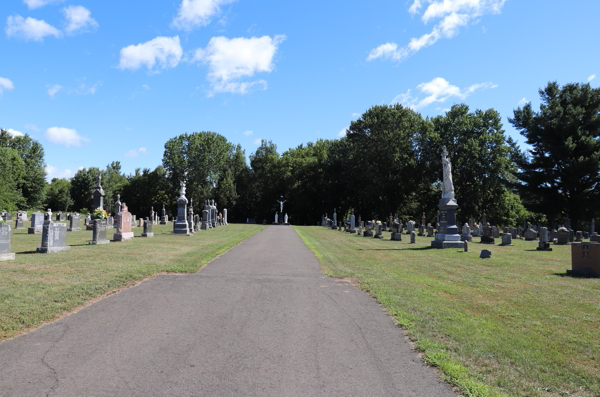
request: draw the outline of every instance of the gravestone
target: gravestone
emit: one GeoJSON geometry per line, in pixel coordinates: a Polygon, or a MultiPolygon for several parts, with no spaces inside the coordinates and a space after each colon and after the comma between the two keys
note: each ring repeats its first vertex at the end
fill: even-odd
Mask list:
{"type": "Polygon", "coordinates": [[[512,234],[508,233],[503,233],[502,236],[502,241],[501,245],[504,246],[512,246],[512,234]]]}
{"type": "Polygon", "coordinates": [[[54,253],[71,249],[68,245],[68,236],[66,224],[60,223],[55,223],[50,220],[44,221],[41,244],[41,247],[36,248],[36,252],[45,254],[50,253],[54,253]]]}
{"type": "Polygon", "coordinates": [[[415,222],[411,220],[409,220],[407,224],[407,234],[408,234],[412,233],[415,229],[415,222]]]}
{"type": "MultiPolygon", "coordinates": [[[[201,230],[208,230],[210,229],[209,218],[209,211],[206,209],[204,209],[202,213],[202,223],[201,230]]],[[[265,224],[266,224],[266,220],[262,223],[265,224]]]]}
{"type": "Polygon", "coordinates": [[[25,211],[19,211],[17,217],[23,220],[24,221],[28,221],[28,213],[25,211]]]}
{"type": "MultiPolygon", "coordinates": [[[[530,228],[531,229],[526,230],[524,234],[525,240],[528,241],[536,241],[537,239],[537,232],[534,230],[530,228]]],[[[568,237],[568,232],[567,234],[567,239],[568,237]]]]}
{"type": "Polygon", "coordinates": [[[106,219],[96,219],[92,221],[93,234],[92,237],[92,241],[88,241],[88,244],[92,245],[96,245],[107,244],[110,242],[107,237],[108,233],[108,223],[106,219]]]}
{"type": "Polygon", "coordinates": [[[492,231],[493,237],[494,239],[499,238],[500,238],[500,232],[498,227],[494,226],[492,226],[492,231]]]}
{"type": "Polygon", "coordinates": [[[7,221],[11,221],[13,220],[13,216],[12,212],[6,212],[5,215],[5,219],[3,219],[7,221]]]}
{"type": "Polygon", "coordinates": [[[373,237],[373,233],[372,232],[373,226],[372,221],[368,221],[367,223],[367,227],[364,232],[363,235],[363,237],[373,237]]]}
{"type": "Polygon", "coordinates": [[[557,233],[557,244],[560,245],[565,245],[569,244],[569,233],[568,231],[560,230],[557,233]]]}
{"type": "Polygon", "coordinates": [[[97,185],[92,194],[93,196],[93,205],[92,212],[97,209],[99,209],[103,210],[103,202],[105,194],[103,189],[101,185],[101,175],[99,175],[97,179],[97,185]]]}
{"type": "Polygon", "coordinates": [[[211,204],[212,212],[212,219],[211,217],[212,225],[213,227],[217,227],[217,204],[213,198],[212,201],[212,206],[211,204]]]}
{"type": "Polygon", "coordinates": [[[60,212],[59,211],[56,215],[56,220],[57,222],[62,221],[64,221],[64,215],[60,212]]]}
{"type": "Polygon", "coordinates": [[[337,217],[336,208],[334,208],[334,211],[332,217],[332,230],[337,228],[337,217]]]}
{"type": "Polygon", "coordinates": [[[69,217],[69,226],[68,231],[72,232],[73,231],[79,231],[81,230],[80,223],[80,214],[76,213],[74,214],[70,214],[69,217]]]}
{"type": "Polygon", "coordinates": [[[44,215],[38,211],[38,212],[32,214],[31,221],[31,226],[28,230],[28,234],[41,234],[43,230],[44,220],[44,215]]]}
{"type": "Polygon", "coordinates": [[[14,260],[16,258],[16,254],[12,252],[12,228],[10,223],[0,223],[0,261],[14,260]]]}
{"type": "MultiPolygon", "coordinates": [[[[138,221],[138,227],[143,228],[144,228],[145,220],[142,218],[141,217],[138,221]]],[[[146,219],[148,219],[147,217],[146,219]]]]}
{"type": "Polygon", "coordinates": [[[464,252],[468,252],[469,242],[470,241],[464,241],[464,252]]]}
{"type": "Polygon", "coordinates": [[[180,184],[180,196],[177,200],[177,215],[175,223],[173,230],[173,234],[183,236],[191,236],[189,229],[189,225],[187,221],[187,207],[188,201],[185,195],[186,190],[185,183],[183,180],[180,184]]]}
{"type": "Polygon", "coordinates": [[[194,216],[194,220],[195,230],[197,232],[201,230],[202,223],[201,218],[199,214],[195,214],[194,216]]]}
{"type": "Polygon", "coordinates": [[[223,211],[223,223],[224,225],[228,225],[228,210],[225,208],[223,211]]]}
{"type": "Polygon", "coordinates": [[[480,254],[480,258],[485,259],[491,258],[492,256],[492,252],[488,250],[482,250],[480,254]]]}
{"type": "Polygon", "coordinates": [[[394,222],[396,223],[393,223],[391,237],[391,241],[402,241],[402,235],[400,231],[400,226],[398,222],[394,222]]]}
{"type": "Polygon", "coordinates": [[[128,208],[124,202],[121,206],[121,211],[117,214],[116,218],[117,222],[117,230],[113,236],[113,240],[122,242],[130,240],[134,238],[134,234],[132,231],[132,214],[128,210],[128,208]]]}
{"type": "MultiPolygon", "coordinates": [[[[212,209],[209,200],[206,200],[204,210],[208,211],[207,212],[207,216],[206,220],[208,229],[205,230],[208,230],[213,228],[211,219],[212,209]]],[[[265,220],[264,219],[263,224],[266,224],[267,221],[265,220]]]]}
{"type": "Polygon", "coordinates": [[[154,237],[152,221],[151,223],[148,217],[146,220],[143,225],[143,229],[144,228],[142,235],[141,233],[141,237],[147,238],[150,237],[154,237]]]}
{"type": "Polygon", "coordinates": [[[107,218],[107,227],[110,228],[114,228],[114,219],[112,215],[109,215],[107,218]]]}
{"type": "Polygon", "coordinates": [[[85,224],[86,226],[86,230],[93,230],[93,221],[91,217],[91,214],[88,214],[86,218],[85,224]]]}
{"type": "Polygon", "coordinates": [[[583,242],[579,243],[575,242],[571,246],[572,269],[567,271],[568,274],[581,276],[594,277],[600,277],[600,244],[593,242],[583,242]]]}
{"type": "Polygon", "coordinates": [[[427,229],[427,237],[434,237],[434,230],[432,225],[430,224],[428,224],[427,229]]]}
{"type": "Polygon", "coordinates": [[[15,224],[15,229],[25,229],[24,222],[24,220],[22,219],[16,219],[15,224]]]}
{"type": "Polygon", "coordinates": [[[517,228],[517,234],[520,238],[524,238],[523,231],[523,230],[520,226],[518,227],[517,228]]]}
{"type": "Polygon", "coordinates": [[[552,251],[552,248],[550,247],[548,230],[545,226],[540,229],[540,238],[539,245],[537,249],[539,251],[552,251]]]}
{"type": "Polygon", "coordinates": [[[375,238],[379,239],[383,239],[384,238],[383,234],[382,225],[378,223],[377,225],[376,223],[376,233],[374,237],[375,238]]]}
{"type": "Polygon", "coordinates": [[[356,233],[356,220],[354,212],[354,209],[351,210],[350,223],[350,227],[349,232],[353,234],[356,233]]]}
{"type": "Polygon", "coordinates": [[[137,226],[137,217],[136,215],[132,215],[132,221],[131,219],[132,228],[138,227],[137,226]]]}
{"type": "Polygon", "coordinates": [[[469,224],[467,223],[465,223],[462,228],[461,241],[472,241],[472,238],[469,224]]]}
{"type": "Polygon", "coordinates": [[[484,226],[483,230],[483,234],[481,238],[481,243],[488,244],[495,244],[495,240],[492,233],[492,229],[489,223],[484,226]]]}
{"type": "Polygon", "coordinates": [[[577,242],[581,242],[583,238],[583,233],[581,231],[577,231],[576,233],[575,240],[577,242]]]}
{"type": "Polygon", "coordinates": [[[160,224],[162,225],[166,225],[168,222],[168,218],[166,212],[165,205],[163,204],[161,220],[160,219],[160,224]]]}
{"type": "Polygon", "coordinates": [[[585,240],[589,239],[589,232],[584,232],[583,236],[585,240]]]}
{"type": "Polygon", "coordinates": [[[195,233],[194,222],[193,202],[193,199],[190,199],[190,204],[188,207],[188,225],[190,233],[195,233]]]}
{"type": "Polygon", "coordinates": [[[517,229],[513,227],[510,228],[510,232],[511,234],[513,239],[516,239],[517,237],[517,229]]]}
{"type": "Polygon", "coordinates": [[[401,220],[398,220],[399,228],[398,232],[401,233],[403,233],[404,226],[401,220]]]}
{"type": "Polygon", "coordinates": [[[411,233],[411,242],[409,243],[413,244],[416,244],[416,232],[414,231],[412,232],[411,233]]]}

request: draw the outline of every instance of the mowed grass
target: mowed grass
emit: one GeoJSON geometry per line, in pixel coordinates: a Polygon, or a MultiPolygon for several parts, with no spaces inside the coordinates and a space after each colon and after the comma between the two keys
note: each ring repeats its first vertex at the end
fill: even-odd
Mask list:
{"type": "Polygon", "coordinates": [[[384,233],[386,240],[378,240],[318,227],[296,227],[296,231],[319,258],[324,272],[329,276],[351,278],[383,304],[416,343],[416,348],[424,352],[428,362],[440,368],[447,380],[459,388],[463,394],[473,396],[600,396],[600,279],[568,277],[565,273],[571,266],[571,246],[552,246],[553,252],[536,252],[537,243],[513,239],[514,246],[493,246],[479,243],[479,237],[470,245],[468,254],[456,249],[429,249],[431,238],[417,237],[417,244],[409,244],[410,236],[404,235],[402,242],[390,241],[390,233],[384,233]],[[492,259],[479,259],[481,249],[491,249],[492,259]]]}
{"type": "MultiPolygon", "coordinates": [[[[125,242],[114,242],[104,245],[87,245],[92,238],[92,231],[69,232],[68,239],[70,250],[52,254],[36,254],[35,249],[40,246],[41,235],[28,235],[26,230],[13,230],[13,250],[17,255],[16,260],[0,262],[0,342],[18,334],[27,328],[38,326],[93,299],[137,281],[161,272],[173,272],[190,273],[197,272],[202,266],[247,238],[264,229],[263,225],[227,225],[212,230],[198,232],[190,237],[171,235],[172,225],[157,225],[153,227],[155,238],[141,238],[142,228],[133,228],[136,238],[125,242]]],[[[108,229],[111,237],[116,229],[108,229]]]]}

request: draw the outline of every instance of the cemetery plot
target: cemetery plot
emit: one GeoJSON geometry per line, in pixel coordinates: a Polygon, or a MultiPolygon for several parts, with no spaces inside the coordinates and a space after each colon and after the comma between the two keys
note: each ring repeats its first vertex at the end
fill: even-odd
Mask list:
{"type": "MultiPolygon", "coordinates": [[[[553,251],[538,251],[539,241],[512,240],[513,246],[478,245],[468,253],[458,249],[430,249],[431,238],[416,236],[416,243],[358,238],[333,232],[321,227],[296,227],[297,232],[320,259],[323,270],[329,276],[351,278],[381,302],[416,342],[417,348],[425,352],[428,361],[442,370],[446,377],[466,395],[491,396],[600,396],[600,346],[598,342],[600,318],[600,278],[569,277],[565,271],[571,268],[572,245],[552,245],[553,251]],[[481,249],[489,249],[493,254],[490,259],[479,259],[481,249]]],[[[596,259],[595,245],[586,249],[574,253],[585,261],[596,259]]],[[[588,261],[577,266],[591,268],[588,261]]]]}

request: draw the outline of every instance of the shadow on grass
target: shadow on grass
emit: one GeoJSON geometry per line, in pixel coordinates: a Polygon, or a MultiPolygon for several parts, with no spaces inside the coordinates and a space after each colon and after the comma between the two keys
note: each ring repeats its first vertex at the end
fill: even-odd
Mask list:
{"type": "Polygon", "coordinates": [[[396,248],[380,248],[366,249],[360,248],[356,250],[365,251],[380,251],[399,250],[416,250],[414,251],[429,250],[434,248],[432,247],[425,247],[413,248],[403,247],[400,247],[396,248]]]}
{"type": "Polygon", "coordinates": [[[36,251],[24,251],[22,252],[15,252],[16,254],[21,255],[35,254],[38,252],[36,251]]]}
{"type": "Polygon", "coordinates": [[[561,273],[553,273],[554,276],[564,277],[568,277],[578,279],[589,279],[600,278],[600,277],[595,275],[589,274],[582,274],[574,273],[566,271],[567,272],[561,273]]]}

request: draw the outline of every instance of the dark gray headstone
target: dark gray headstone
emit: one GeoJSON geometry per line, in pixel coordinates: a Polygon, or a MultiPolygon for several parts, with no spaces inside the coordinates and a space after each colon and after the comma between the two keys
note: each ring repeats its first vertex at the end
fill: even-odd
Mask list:
{"type": "Polygon", "coordinates": [[[35,250],[39,253],[53,253],[71,249],[68,245],[68,237],[66,224],[60,223],[55,223],[49,220],[44,221],[41,246],[35,250]]]}
{"type": "Polygon", "coordinates": [[[468,252],[469,242],[470,241],[464,241],[464,252],[468,252]]]}
{"type": "Polygon", "coordinates": [[[492,252],[488,250],[482,250],[480,256],[480,258],[484,259],[491,258],[492,256],[492,252]]]}
{"type": "Polygon", "coordinates": [[[416,237],[417,235],[415,231],[413,230],[411,233],[411,242],[409,243],[413,244],[416,244],[416,237]]]}
{"type": "Polygon", "coordinates": [[[37,213],[32,214],[31,221],[31,226],[28,230],[28,234],[41,234],[44,223],[44,216],[45,215],[40,212],[35,212],[37,213]]]}
{"type": "Polygon", "coordinates": [[[108,233],[108,225],[106,219],[97,219],[93,221],[93,240],[87,243],[94,245],[105,244],[110,243],[107,237],[108,233]]]}
{"type": "Polygon", "coordinates": [[[25,229],[24,222],[24,220],[22,219],[17,219],[15,223],[15,229],[25,229]]]}
{"type": "Polygon", "coordinates": [[[16,255],[12,251],[12,228],[10,223],[2,223],[0,226],[0,261],[11,260],[15,259],[16,255]]]}
{"type": "Polygon", "coordinates": [[[144,230],[141,236],[142,237],[153,237],[154,235],[152,227],[153,227],[152,223],[149,218],[146,218],[144,224],[144,230]]]}
{"type": "Polygon", "coordinates": [[[81,230],[80,223],[80,214],[70,214],[69,217],[69,227],[68,231],[79,231],[81,230]]]}

